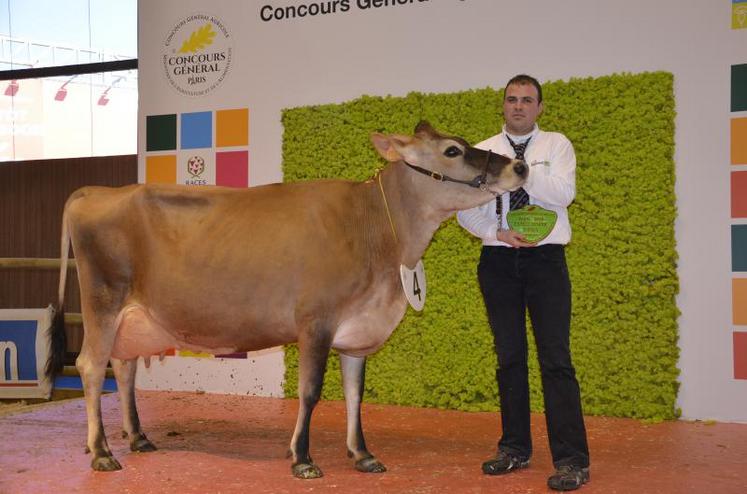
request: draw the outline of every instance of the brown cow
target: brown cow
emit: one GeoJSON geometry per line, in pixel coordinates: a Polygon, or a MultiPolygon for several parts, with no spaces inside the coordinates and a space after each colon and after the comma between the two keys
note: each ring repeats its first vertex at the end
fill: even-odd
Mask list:
{"type": "MultiPolygon", "coordinates": [[[[88,420],[87,452],[93,452],[93,470],[116,470],[122,468],[107,445],[101,418],[100,396],[107,363],[111,361],[118,385],[123,413],[123,426],[132,451],[156,450],[142,431],[135,404],[134,385],[137,358],[160,354],[172,348],[220,354],[251,351],[298,341],[300,356],[299,384],[300,410],[290,445],[293,475],[305,479],[323,475],[309,455],[309,427],[312,410],[318,401],[330,347],[339,351],[348,416],[347,447],[358,471],[381,472],[386,468],[366,449],[360,418],[366,356],[381,347],[401,320],[408,304],[400,281],[400,265],[415,267],[440,224],[458,210],[479,206],[500,193],[522,186],[528,172],[525,163],[469,146],[463,139],[440,135],[426,123],[419,124],[414,136],[372,134],[373,145],[389,163],[374,179],[363,182],[333,180],[269,185],[245,189],[167,185],[136,185],[119,188],[87,187],[74,192],[67,202],[63,217],[61,279],[57,320],[61,322],[67,259],[70,241],[77,261],[85,336],[76,364],[83,382],[88,420]],[[196,287],[201,291],[200,304],[189,303],[196,287]]],[[[59,324],[53,331],[53,340],[64,331],[59,324]]]]}

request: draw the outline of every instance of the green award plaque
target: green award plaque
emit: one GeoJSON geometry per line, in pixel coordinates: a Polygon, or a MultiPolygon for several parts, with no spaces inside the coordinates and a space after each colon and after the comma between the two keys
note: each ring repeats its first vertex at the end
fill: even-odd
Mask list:
{"type": "Polygon", "coordinates": [[[536,243],[548,236],[553,229],[557,219],[557,213],[535,205],[528,205],[520,209],[509,211],[506,217],[509,228],[524,235],[527,242],[532,243],[536,243]]]}

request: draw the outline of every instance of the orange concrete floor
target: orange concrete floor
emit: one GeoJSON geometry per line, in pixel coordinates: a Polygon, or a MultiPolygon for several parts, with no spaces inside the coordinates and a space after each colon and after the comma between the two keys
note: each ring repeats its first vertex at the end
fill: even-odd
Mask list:
{"type": "MultiPolygon", "coordinates": [[[[326,476],[317,480],[297,480],[290,475],[290,462],[285,457],[298,406],[297,400],[169,392],[138,392],[140,414],[146,433],[160,450],[152,453],[132,453],[120,435],[120,409],[116,394],[103,396],[104,420],[110,445],[124,470],[108,473],[90,471],[90,456],[84,453],[86,426],[83,399],[74,399],[28,407],[0,416],[0,494],[32,493],[320,493],[420,493],[465,492],[528,493],[549,492],[545,482],[551,468],[543,415],[533,415],[535,451],[530,468],[500,478],[482,475],[479,464],[494,452],[499,424],[498,413],[474,413],[364,404],[363,420],[369,447],[390,469],[384,474],[357,473],[345,453],[345,411],[343,402],[321,402],[312,421],[311,454],[326,476]]],[[[747,493],[747,425],[676,422],[645,424],[634,420],[586,417],[592,461],[591,482],[580,489],[580,493],[620,493],[747,493]]]]}

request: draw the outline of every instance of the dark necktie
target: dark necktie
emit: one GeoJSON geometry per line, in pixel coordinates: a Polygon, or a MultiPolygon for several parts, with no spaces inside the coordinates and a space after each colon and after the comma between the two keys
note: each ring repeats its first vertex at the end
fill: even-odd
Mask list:
{"type": "MultiPolygon", "coordinates": [[[[510,193],[509,204],[509,210],[519,209],[529,204],[529,194],[522,188],[520,188],[510,193]]],[[[531,137],[522,143],[516,144],[507,136],[506,136],[508,140],[515,152],[515,159],[524,160],[524,153],[531,137]]],[[[502,215],[502,202],[499,196],[496,201],[496,211],[499,221],[499,228],[502,215]]]]}

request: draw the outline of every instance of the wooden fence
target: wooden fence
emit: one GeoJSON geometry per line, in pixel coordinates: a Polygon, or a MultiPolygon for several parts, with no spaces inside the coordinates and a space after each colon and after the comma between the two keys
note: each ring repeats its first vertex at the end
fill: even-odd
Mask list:
{"type": "MultiPolygon", "coordinates": [[[[0,308],[41,308],[56,303],[58,290],[61,224],[62,213],[66,200],[74,190],[87,185],[121,186],[137,182],[137,159],[135,155],[83,158],[0,163],[0,308]]],[[[79,292],[74,257],[69,262],[65,298],[68,345],[68,360],[74,360],[82,341],[79,292]]]]}

